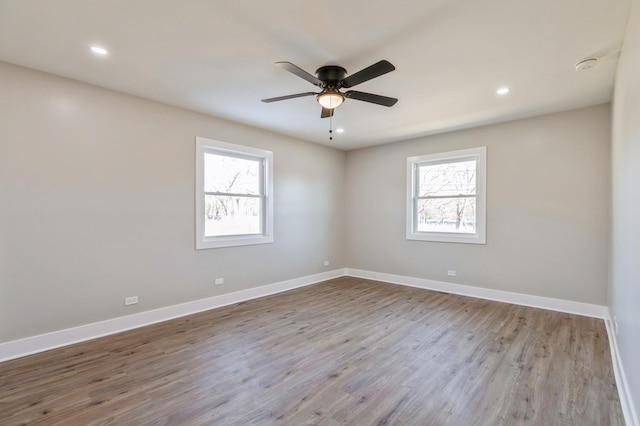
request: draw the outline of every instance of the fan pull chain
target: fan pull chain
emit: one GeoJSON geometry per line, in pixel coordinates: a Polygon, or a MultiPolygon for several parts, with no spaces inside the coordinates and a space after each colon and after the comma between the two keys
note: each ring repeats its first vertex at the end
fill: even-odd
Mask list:
{"type": "Polygon", "coordinates": [[[330,123],[329,135],[330,134],[329,140],[331,141],[333,139],[332,134],[332,123],[333,111],[330,112],[332,112],[329,118],[331,119],[329,121],[330,123]]]}

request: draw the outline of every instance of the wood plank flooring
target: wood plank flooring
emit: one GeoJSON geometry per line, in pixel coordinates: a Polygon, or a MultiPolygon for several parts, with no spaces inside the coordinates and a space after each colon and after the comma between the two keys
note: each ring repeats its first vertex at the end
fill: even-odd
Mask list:
{"type": "Polygon", "coordinates": [[[0,363],[0,425],[44,424],[49,425],[527,425],[624,425],[613,373],[606,331],[602,320],[353,278],[344,277],[307,287],[15,360],[0,363]]]}

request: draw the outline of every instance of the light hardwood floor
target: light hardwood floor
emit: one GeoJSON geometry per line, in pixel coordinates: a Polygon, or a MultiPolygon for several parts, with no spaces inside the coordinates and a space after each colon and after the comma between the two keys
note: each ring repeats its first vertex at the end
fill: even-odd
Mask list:
{"type": "Polygon", "coordinates": [[[0,424],[93,425],[387,425],[624,425],[613,373],[607,337],[603,320],[346,277],[307,287],[11,361],[0,363],[0,424]]]}

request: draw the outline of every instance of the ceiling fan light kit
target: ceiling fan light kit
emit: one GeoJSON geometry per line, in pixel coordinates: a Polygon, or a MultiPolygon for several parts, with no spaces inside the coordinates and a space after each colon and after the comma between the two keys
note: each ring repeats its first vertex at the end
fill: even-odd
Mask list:
{"type": "Polygon", "coordinates": [[[317,69],[315,76],[289,62],[276,62],[277,65],[320,88],[320,93],[308,92],[271,98],[262,99],[262,102],[268,103],[300,97],[316,95],[318,103],[322,106],[321,118],[333,117],[333,110],[339,106],[348,98],[389,107],[394,106],[398,99],[369,93],[350,90],[342,93],[340,88],[350,88],[357,85],[395,70],[394,66],[386,60],[382,60],[358,72],[347,77],[347,71],[342,67],[335,65],[324,66],[317,69]]]}
{"type": "Polygon", "coordinates": [[[317,98],[318,103],[324,108],[332,109],[336,108],[342,104],[345,98],[340,92],[336,91],[324,91],[319,94],[317,98]]]}

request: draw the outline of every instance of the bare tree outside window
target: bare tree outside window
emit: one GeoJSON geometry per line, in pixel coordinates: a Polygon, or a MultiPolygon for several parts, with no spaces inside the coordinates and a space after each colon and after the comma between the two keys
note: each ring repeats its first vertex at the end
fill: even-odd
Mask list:
{"type": "Polygon", "coordinates": [[[449,162],[438,164],[430,164],[418,165],[417,170],[417,231],[422,232],[441,232],[476,233],[476,160],[449,162]]]}
{"type": "Polygon", "coordinates": [[[261,159],[242,158],[220,154],[205,153],[204,158],[205,225],[205,237],[213,236],[259,234],[262,232],[262,213],[263,194],[261,178],[261,159]]]}

